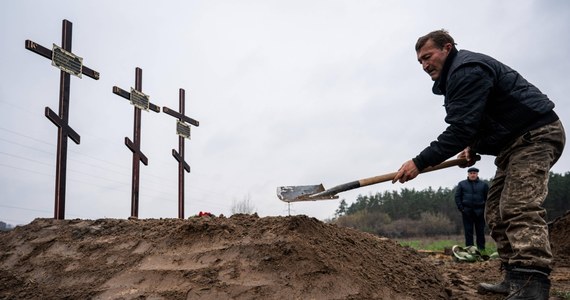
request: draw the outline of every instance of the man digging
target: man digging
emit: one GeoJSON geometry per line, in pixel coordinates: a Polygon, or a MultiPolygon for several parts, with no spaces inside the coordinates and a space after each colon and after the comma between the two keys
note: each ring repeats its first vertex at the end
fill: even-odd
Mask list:
{"type": "Polygon", "coordinates": [[[445,120],[450,126],[434,141],[414,158],[403,163],[393,181],[402,183],[414,179],[425,167],[434,166],[459,152],[458,158],[466,158],[471,161],[465,167],[473,165],[475,154],[495,155],[496,173],[491,183],[485,208],[485,216],[506,274],[503,281],[497,284],[481,283],[478,288],[480,292],[488,292],[509,294],[508,299],[548,299],[550,288],[549,275],[551,271],[553,258],[549,240],[547,223],[544,218],[547,211],[541,206],[546,197],[550,169],[560,157],[565,144],[565,133],[557,114],[553,111],[554,103],[536,87],[524,79],[519,73],[493,58],[479,53],[456,49],[454,40],[446,30],[437,30],[419,38],[415,47],[418,61],[434,82],[433,93],[444,96],[445,120]]]}

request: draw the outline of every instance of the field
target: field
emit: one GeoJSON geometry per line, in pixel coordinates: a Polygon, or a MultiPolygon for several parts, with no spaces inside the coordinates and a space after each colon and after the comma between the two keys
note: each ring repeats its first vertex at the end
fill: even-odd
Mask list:
{"type": "MultiPolygon", "coordinates": [[[[458,245],[464,247],[465,243],[463,235],[448,235],[444,236],[422,237],[408,238],[394,239],[398,242],[403,246],[407,246],[417,250],[440,252],[445,252],[446,249],[451,249],[454,245],[458,245]]],[[[494,242],[491,237],[487,235],[486,238],[486,246],[485,253],[492,253],[496,251],[496,246],[494,242]]]]}

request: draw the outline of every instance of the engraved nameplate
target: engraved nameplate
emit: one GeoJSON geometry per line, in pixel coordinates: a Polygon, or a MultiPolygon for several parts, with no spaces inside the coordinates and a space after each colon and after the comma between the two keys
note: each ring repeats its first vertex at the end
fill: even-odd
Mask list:
{"type": "Polygon", "coordinates": [[[148,111],[149,109],[150,99],[149,101],[149,96],[131,87],[130,98],[130,100],[131,104],[139,108],[139,109],[148,111]]]}
{"type": "Polygon", "coordinates": [[[190,125],[187,124],[178,120],[177,121],[177,134],[182,137],[190,139],[190,125]]]}
{"type": "Polygon", "coordinates": [[[82,77],[83,59],[64,49],[54,44],[53,43],[52,56],[52,65],[60,69],[65,72],[76,76],[80,78],[82,77]]]}

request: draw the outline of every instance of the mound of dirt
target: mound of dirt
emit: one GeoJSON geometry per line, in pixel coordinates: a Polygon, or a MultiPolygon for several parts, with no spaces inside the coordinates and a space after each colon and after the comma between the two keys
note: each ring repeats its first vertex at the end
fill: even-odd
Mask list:
{"type": "Polygon", "coordinates": [[[566,214],[552,221],[549,225],[550,238],[553,254],[555,257],[555,265],[558,265],[570,267],[570,210],[566,214]]]}
{"type": "MultiPolygon", "coordinates": [[[[458,264],[448,256],[425,255],[398,245],[395,241],[326,223],[305,216],[273,217],[260,218],[255,215],[235,215],[231,217],[194,217],[186,220],[170,219],[119,220],[115,219],[77,220],[36,219],[31,223],[0,234],[0,299],[431,299],[501,299],[494,296],[477,295],[474,291],[476,281],[500,278],[497,261],[484,264],[458,264]]],[[[568,235],[570,214],[558,221],[564,226],[552,225],[555,251],[568,253],[568,235]]],[[[568,268],[563,267],[562,280],[552,284],[560,290],[570,287],[568,268]]],[[[558,264],[569,266],[565,260],[558,264]]]]}

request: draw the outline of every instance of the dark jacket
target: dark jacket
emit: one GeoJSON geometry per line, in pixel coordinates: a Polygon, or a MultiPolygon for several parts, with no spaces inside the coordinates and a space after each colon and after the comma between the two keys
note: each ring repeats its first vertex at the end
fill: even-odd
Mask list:
{"type": "Polygon", "coordinates": [[[457,207],[460,211],[464,211],[464,208],[480,209],[484,208],[487,195],[489,187],[487,183],[478,179],[473,181],[466,179],[467,180],[460,181],[456,190],[455,195],[455,200],[457,207]]]}
{"type": "Polygon", "coordinates": [[[433,93],[445,96],[444,105],[447,114],[445,120],[449,125],[443,133],[417,156],[413,160],[420,171],[426,167],[436,165],[453,156],[469,146],[477,153],[483,154],[496,155],[515,139],[528,131],[556,121],[558,117],[553,111],[554,103],[536,87],[524,79],[519,73],[491,57],[485,55],[464,50],[458,51],[454,47],[446,60],[440,78],[434,83],[433,93]]]}

